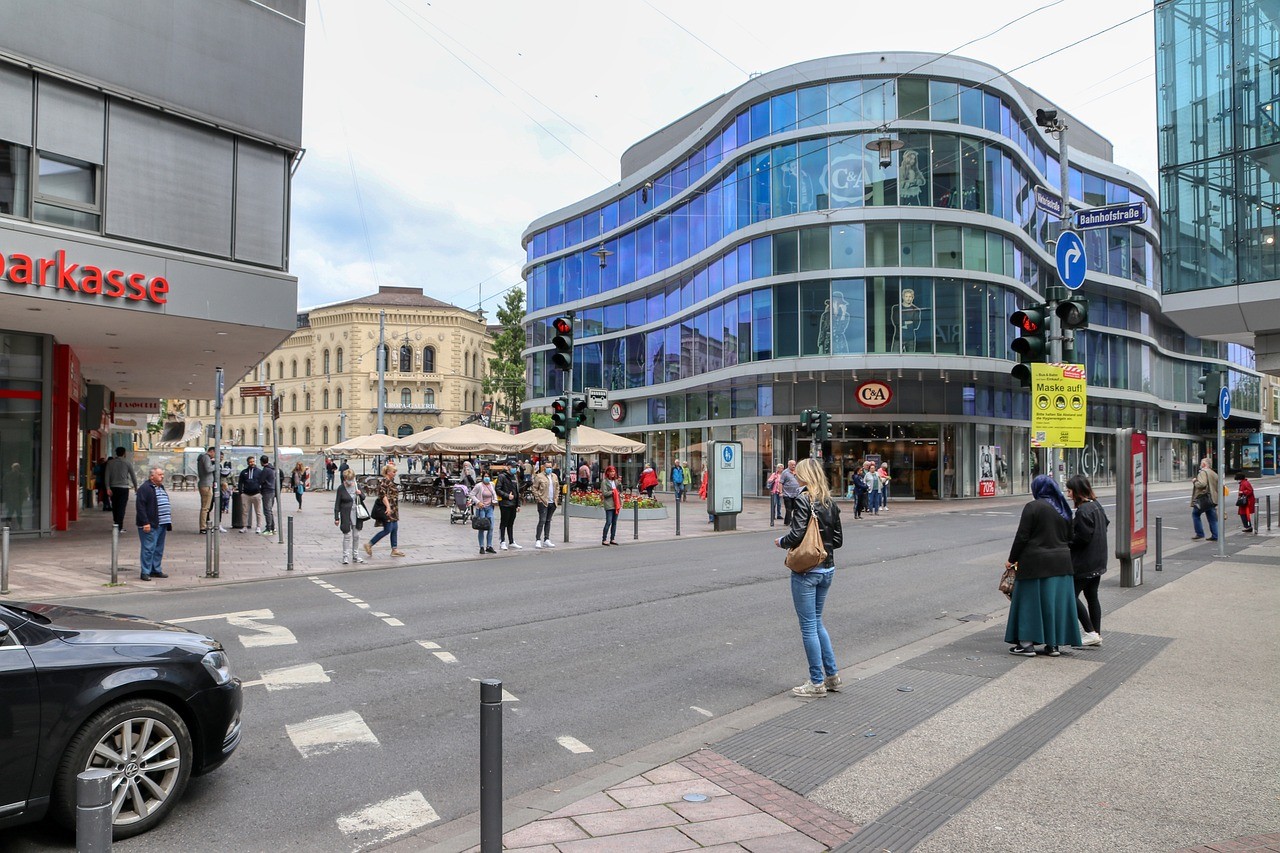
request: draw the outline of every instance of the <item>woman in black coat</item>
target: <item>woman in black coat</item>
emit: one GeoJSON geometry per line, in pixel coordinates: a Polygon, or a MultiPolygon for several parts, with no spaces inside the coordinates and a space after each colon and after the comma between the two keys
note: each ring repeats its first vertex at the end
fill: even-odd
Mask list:
{"type": "Polygon", "coordinates": [[[359,534],[365,522],[357,517],[355,509],[357,503],[364,504],[364,493],[356,483],[354,473],[349,467],[341,473],[341,482],[335,491],[334,522],[343,535],[342,564],[348,564],[353,560],[357,563],[363,563],[364,559],[359,556],[359,534]]]}
{"type": "Polygon", "coordinates": [[[1045,644],[1044,655],[1059,656],[1059,645],[1080,645],[1080,627],[1076,616],[1073,571],[1069,547],[1071,511],[1056,482],[1050,476],[1038,475],[1032,482],[1033,500],[1025,505],[1006,566],[1018,565],[1004,641],[1016,644],[1009,650],[1015,655],[1036,656],[1035,644],[1045,644]]]}
{"type": "Polygon", "coordinates": [[[1088,479],[1077,474],[1067,481],[1067,497],[1072,500],[1076,508],[1069,545],[1072,559],[1078,620],[1083,628],[1082,646],[1101,645],[1100,626],[1102,612],[1098,596],[1101,575],[1106,572],[1108,559],[1107,532],[1109,521],[1103,508],[1097,501],[1088,479]],[[1079,600],[1082,592],[1085,601],[1079,600]]]}
{"type": "Polygon", "coordinates": [[[496,486],[500,516],[499,538],[501,550],[508,550],[508,547],[519,550],[523,547],[514,542],[513,526],[520,503],[519,485],[513,472],[509,468],[498,475],[496,486]]]}

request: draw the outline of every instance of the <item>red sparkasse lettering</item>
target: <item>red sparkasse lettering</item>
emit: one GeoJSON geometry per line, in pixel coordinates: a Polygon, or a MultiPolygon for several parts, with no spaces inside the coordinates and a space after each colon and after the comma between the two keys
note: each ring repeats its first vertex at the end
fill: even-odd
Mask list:
{"type": "Polygon", "coordinates": [[[29,256],[21,254],[15,254],[10,257],[10,279],[13,283],[28,285],[33,284],[32,275],[32,261],[29,256]]]}
{"type": "Polygon", "coordinates": [[[57,287],[60,289],[67,288],[73,291],[78,291],[78,286],[71,274],[75,272],[78,268],[78,264],[66,265],[65,251],[59,249],[55,254],[55,259],[57,262],[58,280],[57,287]]]}
{"type": "Polygon", "coordinates": [[[165,304],[167,300],[166,295],[169,289],[169,284],[166,278],[160,277],[156,277],[151,280],[149,291],[149,296],[151,301],[157,304],[165,304]]]}
{"type": "Polygon", "coordinates": [[[140,273],[134,273],[128,277],[128,286],[129,292],[125,298],[134,301],[139,301],[146,298],[146,287],[144,286],[145,276],[140,273]]]}
{"type": "Polygon", "coordinates": [[[90,265],[85,265],[82,267],[84,274],[80,283],[80,288],[82,292],[93,294],[97,294],[101,292],[102,286],[102,272],[100,268],[90,265]]]}
{"type": "Polygon", "coordinates": [[[37,283],[41,286],[46,286],[46,272],[52,267],[56,266],[55,260],[51,259],[40,259],[38,263],[39,265],[38,279],[37,283]]]}
{"type": "Polygon", "coordinates": [[[106,284],[110,289],[103,290],[103,295],[114,298],[122,296],[125,290],[125,284],[123,279],[124,273],[119,270],[110,270],[105,277],[106,284]]]}

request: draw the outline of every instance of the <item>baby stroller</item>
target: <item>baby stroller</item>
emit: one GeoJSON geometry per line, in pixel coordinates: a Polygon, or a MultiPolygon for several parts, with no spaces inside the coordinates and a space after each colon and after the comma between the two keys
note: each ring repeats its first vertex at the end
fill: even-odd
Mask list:
{"type": "Polygon", "coordinates": [[[470,494],[465,484],[460,483],[453,487],[453,504],[450,508],[450,525],[458,522],[467,523],[472,519],[472,509],[470,501],[470,494]]]}

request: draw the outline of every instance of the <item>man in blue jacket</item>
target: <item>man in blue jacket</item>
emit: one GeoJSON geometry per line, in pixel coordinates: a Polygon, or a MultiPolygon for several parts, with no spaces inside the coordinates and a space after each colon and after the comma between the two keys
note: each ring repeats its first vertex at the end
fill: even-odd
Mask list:
{"type": "Polygon", "coordinates": [[[160,467],[152,467],[147,482],[138,488],[136,495],[136,524],[138,528],[141,546],[140,555],[140,580],[145,581],[169,576],[162,571],[162,561],[167,530],[171,529],[172,517],[170,499],[163,485],[164,473],[160,467]]]}

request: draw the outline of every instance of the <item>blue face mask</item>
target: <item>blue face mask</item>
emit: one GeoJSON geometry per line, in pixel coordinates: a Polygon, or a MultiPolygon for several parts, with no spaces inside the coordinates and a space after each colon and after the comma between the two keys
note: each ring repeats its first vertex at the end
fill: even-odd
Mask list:
{"type": "Polygon", "coordinates": [[[483,478],[483,482],[487,484],[491,482],[490,478],[486,476],[486,477],[483,478]]]}

